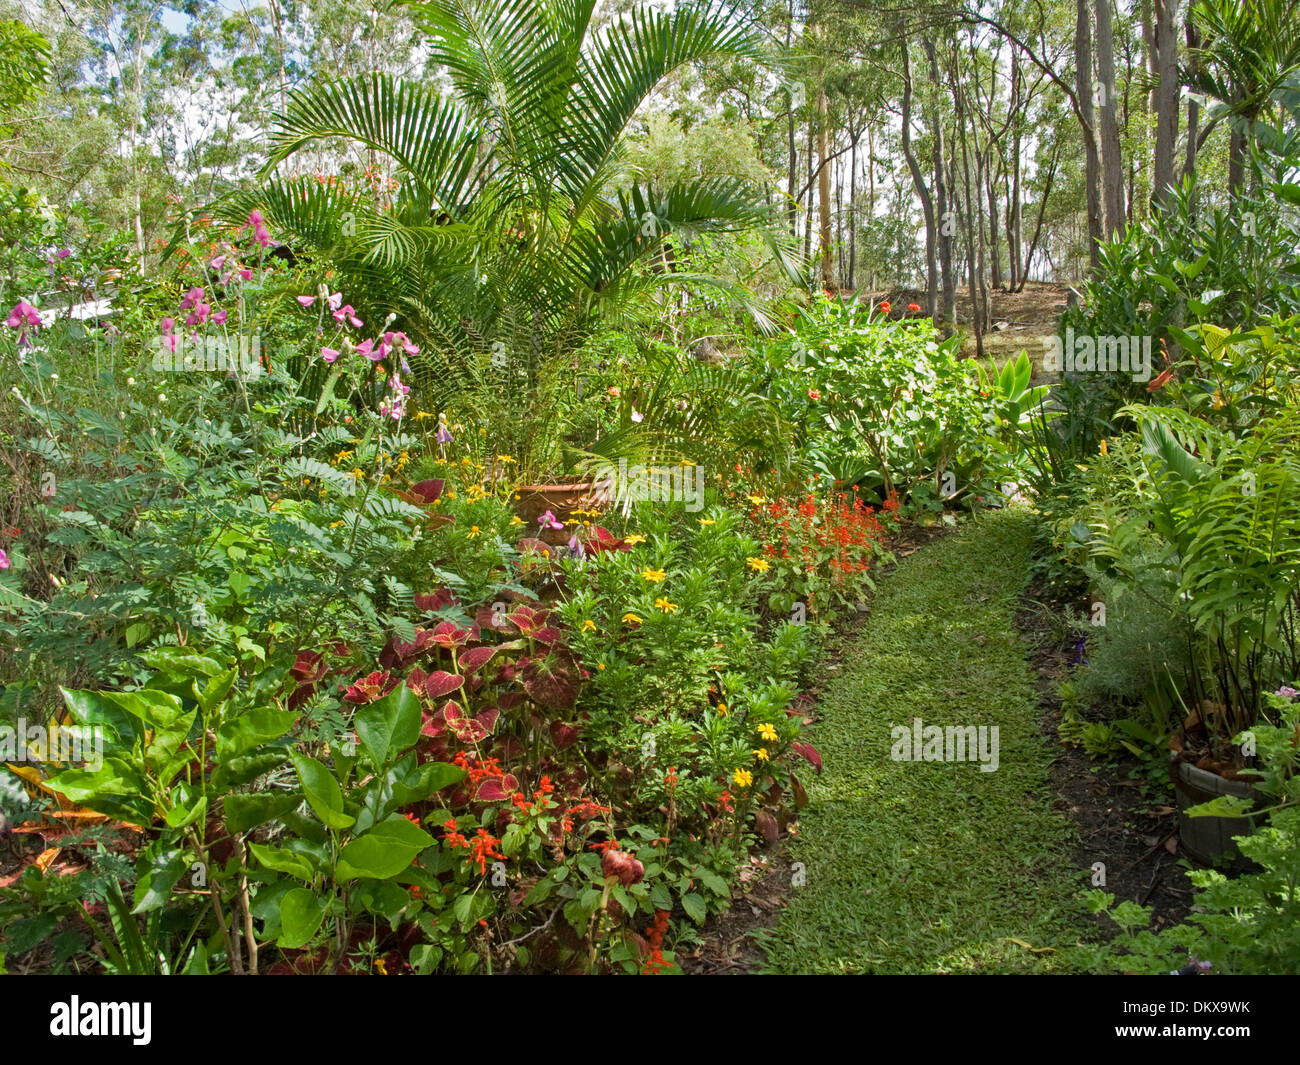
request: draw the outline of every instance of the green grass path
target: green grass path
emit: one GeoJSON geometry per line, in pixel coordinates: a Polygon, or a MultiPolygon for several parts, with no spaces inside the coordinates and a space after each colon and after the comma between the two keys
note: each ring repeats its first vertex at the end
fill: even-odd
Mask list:
{"type": "Polygon", "coordinates": [[[1053,953],[1038,954],[1009,940],[1019,939],[1035,948],[1069,946],[1080,934],[1075,899],[1084,885],[1068,861],[1071,827],[1053,808],[1049,744],[1039,734],[1038,696],[1012,618],[1030,563],[1031,525],[1023,515],[1005,511],[984,518],[906,557],[895,572],[882,580],[868,620],[849,646],[820,703],[821,719],[810,736],[824,758],[824,774],[807,781],[810,797],[790,859],[804,864],[805,885],[793,887],[780,923],[766,938],[769,971],[784,973],[1044,972],[1058,967],[1053,953]],[[998,725],[999,765],[995,772],[980,772],[979,762],[893,761],[891,726],[911,724],[914,717],[939,726],[998,725]]]}

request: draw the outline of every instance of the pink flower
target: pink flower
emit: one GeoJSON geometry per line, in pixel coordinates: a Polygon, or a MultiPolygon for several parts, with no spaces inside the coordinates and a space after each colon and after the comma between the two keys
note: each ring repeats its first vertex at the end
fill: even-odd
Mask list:
{"type": "Polygon", "coordinates": [[[315,296],[299,295],[296,298],[299,303],[305,308],[310,307],[314,304],[316,298],[315,296]]]}
{"type": "Polygon", "coordinates": [[[564,524],[558,521],[552,511],[548,509],[544,514],[540,516],[537,520],[541,527],[559,530],[564,528],[564,524]]]}
{"type": "Polygon", "coordinates": [[[66,259],[72,255],[72,250],[66,247],[57,251],[55,254],[57,259],[66,259]]]}
{"type": "Polygon", "coordinates": [[[6,321],[6,325],[11,328],[22,328],[25,335],[25,326],[40,328],[41,322],[39,312],[30,304],[21,299],[12,309],[6,321]]]}
{"type": "Polygon", "coordinates": [[[378,355],[373,351],[374,347],[374,343],[373,339],[367,339],[356,346],[357,353],[377,362],[382,359],[382,355],[378,355]]]}
{"type": "Polygon", "coordinates": [[[321,347],[321,353],[326,363],[333,363],[340,357],[340,351],[327,347],[321,347]]]}
{"type": "Polygon", "coordinates": [[[185,310],[197,305],[202,299],[204,291],[201,287],[194,287],[187,291],[182,301],[180,309],[185,310]]]}
{"type": "Polygon", "coordinates": [[[212,314],[211,320],[214,324],[223,325],[227,322],[227,312],[224,310],[219,310],[212,314]]]}
{"type": "Polygon", "coordinates": [[[163,333],[168,335],[173,332],[175,324],[175,319],[168,317],[161,320],[161,325],[163,333]]]}
{"type": "Polygon", "coordinates": [[[0,570],[6,570],[10,568],[11,562],[9,557],[4,550],[0,549],[0,570]]]}
{"type": "Polygon", "coordinates": [[[225,265],[227,257],[226,255],[221,255],[211,260],[209,264],[210,269],[219,270],[225,265]]]}
{"type": "Polygon", "coordinates": [[[209,304],[205,303],[200,303],[187,317],[185,321],[185,325],[195,325],[204,323],[207,319],[211,312],[211,308],[209,304]]]}
{"type": "Polygon", "coordinates": [[[245,267],[239,269],[239,273],[242,279],[246,281],[251,281],[253,277],[253,269],[245,267]]]}
{"type": "Polygon", "coordinates": [[[359,328],[364,324],[362,320],[358,318],[352,305],[344,305],[333,312],[333,317],[341,324],[346,320],[355,328],[359,328]]]}

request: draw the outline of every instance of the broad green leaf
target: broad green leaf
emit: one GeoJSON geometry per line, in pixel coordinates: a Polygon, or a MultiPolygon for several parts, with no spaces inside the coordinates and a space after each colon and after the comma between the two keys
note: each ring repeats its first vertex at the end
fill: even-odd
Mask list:
{"type": "Polygon", "coordinates": [[[420,704],[417,696],[405,685],[401,685],[381,699],[357,708],[354,717],[354,725],[363,749],[376,769],[384,767],[398,755],[417,742],[421,724],[420,704]]]}
{"type": "Polygon", "coordinates": [[[223,800],[223,808],[227,826],[230,832],[238,834],[249,830],[268,821],[278,819],[296,808],[304,800],[299,792],[286,792],[277,790],[252,794],[230,794],[223,800]]]}
{"type": "Polygon", "coordinates": [[[138,877],[134,892],[134,907],[131,913],[138,914],[161,908],[168,900],[174,887],[186,870],[187,866],[185,853],[179,850],[172,850],[151,859],[142,859],[144,870],[137,869],[138,877]]]}
{"type": "Polygon", "coordinates": [[[345,846],[340,853],[336,876],[341,880],[361,878],[387,879],[407,869],[418,854],[435,843],[432,836],[402,816],[395,814],[345,846]]]}
{"type": "Polygon", "coordinates": [[[302,947],[310,941],[322,924],[328,904],[328,897],[316,894],[304,888],[294,888],[286,893],[280,901],[280,913],[281,931],[276,943],[282,948],[295,949],[302,947]]]}
{"type": "Polygon", "coordinates": [[[315,879],[316,871],[306,857],[299,853],[287,850],[274,848],[261,844],[251,843],[250,849],[259,862],[265,867],[278,872],[282,872],[309,883],[315,879]]]}
{"type": "Polygon", "coordinates": [[[296,753],[292,759],[308,802],[321,821],[331,828],[341,829],[349,827],[355,822],[355,818],[345,813],[341,789],[332,772],[320,762],[296,753]]]}

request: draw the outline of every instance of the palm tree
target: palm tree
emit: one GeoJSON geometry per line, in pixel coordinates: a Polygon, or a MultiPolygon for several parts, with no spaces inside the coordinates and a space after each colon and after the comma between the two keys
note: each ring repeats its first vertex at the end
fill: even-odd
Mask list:
{"type": "Polygon", "coordinates": [[[684,64],[721,55],[762,59],[767,48],[760,32],[728,8],[688,1],[667,14],[640,9],[599,29],[593,27],[594,0],[422,0],[407,4],[429,41],[431,63],[449,73],[452,92],[379,75],[321,81],[293,94],[275,122],[266,174],[307,147],[339,137],[392,162],[399,184],[387,205],[306,178],[269,178],[255,197],[269,222],[329,259],[380,313],[393,313],[423,348],[415,378],[438,406],[469,390],[482,412],[516,427],[501,426],[504,445],[533,451],[556,433],[528,416],[547,403],[547,393],[595,326],[647,287],[700,278],[665,268],[668,246],[698,233],[760,228],[770,235],[770,211],[758,191],[731,180],[702,180],[655,190],[622,180],[621,152],[628,123],[658,83],[684,64]]]}
{"type": "Polygon", "coordinates": [[[1295,79],[1300,67],[1300,4],[1295,0],[1195,0],[1190,15],[1200,38],[1198,46],[1189,50],[1189,61],[1183,72],[1185,85],[1213,101],[1209,122],[1197,139],[1198,149],[1221,120],[1230,124],[1229,191],[1234,195],[1241,191],[1248,138],[1256,137],[1258,123],[1276,111],[1284,93],[1296,88],[1295,79]]]}

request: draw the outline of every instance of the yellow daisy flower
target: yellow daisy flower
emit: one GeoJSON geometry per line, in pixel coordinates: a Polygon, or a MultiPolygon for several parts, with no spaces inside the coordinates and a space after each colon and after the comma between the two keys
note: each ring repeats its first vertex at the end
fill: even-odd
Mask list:
{"type": "Polygon", "coordinates": [[[596,624],[590,619],[586,619],[582,623],[580,631],[585,632],[592,631],[596,631],[596,624]]]}
{"type": "Polygon", "coordinates": [[[733,782],[738,786],[744,788],[750,787],[753,782],[753,774],[747,770],[739,769],[733,773],[732,778],[733,782]]]}
{"type": "Polygon", "coordinates": [[[639,625],[642,623],[642,619],[633,613],[629,612],[624,614],[621,620],[626,624],[639,625]]]}
{"type": "Polygon", "coordinates": [[[715,520],[711,519],[699,518],[698,523],[702,526],[711,526],[715,524],[715,520]]]}
{"type": "Polygon", "coordinates": [[[760,737],[764,740],[770,742],[774,742],[778,740],[778,734],[773,725],[769,723],[764,723],[758,726],[757,731],[760,737]]]}
{"type": "Polygon", "coordinates": [[[768,752],[766,748],[759,748],[761,749],[756,749],[752,752],[758,760],[765,762],[769,760],[768,752]]]}
{"type": "Polygon", "coordinates": [[[665,571],[661,569],[657,570],[647,568],[642,570],[642,576],[647,582],[660,583],[665,579],[666,575],[665,571]]]}
{"type": "Polygon", "coordinates": [[[678,605],[670,602],[667,597],[660,597],[655,600],[655,607],[668,614],[675,613],[678,609],[678,605]]]}
{"type": "Polygon", "coordinates": [[[747,558],[746,561],[749,567],[756,572],[765,573],[770,569],[770,562],[766,559],[760,557],[752,556],[747,558]]]}

